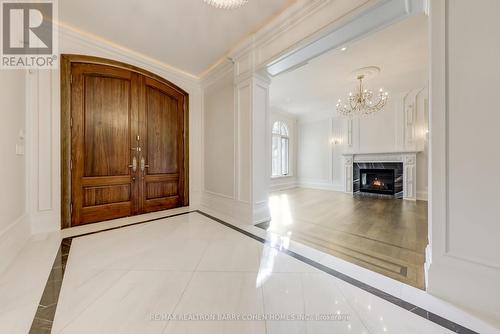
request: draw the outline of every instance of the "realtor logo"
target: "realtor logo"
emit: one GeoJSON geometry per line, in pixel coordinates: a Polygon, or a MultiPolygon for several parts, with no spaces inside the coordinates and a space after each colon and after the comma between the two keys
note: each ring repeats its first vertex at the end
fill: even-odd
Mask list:
{"type": "Polygon", "coordinates": [[[55,68],[57,64],[57,55],[55,48],[57,41],[54,28],[56,3],[53,1],[3,1],[1,6],[2,28],[2,43],[1,68],[30,69],[55,68]]]}

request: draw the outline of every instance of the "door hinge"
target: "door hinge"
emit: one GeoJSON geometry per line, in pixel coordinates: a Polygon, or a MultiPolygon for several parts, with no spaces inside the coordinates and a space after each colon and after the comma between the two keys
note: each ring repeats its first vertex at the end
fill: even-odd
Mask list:
{"type": "Polygon", "coordinates": [[[74,127],[73,126],[73,117],[70,117],[70,128],[74,127]]]}
{"type": "Polygon", "coordinates": [[[70,159],[70,160],[70,169],[71,171],[73,166],[72,159],[70,159]]]}
{"type": "Polygon", "coordinates": [[[70,207],[70,214],[74,213],[73,212],[73,205],[71,202],[70,207]]]}
{"type": "Polygon", "coordinates": [[[74,83],[73,82],[73,75],[71,75],[70,78],[70,84],[74,83]]]}

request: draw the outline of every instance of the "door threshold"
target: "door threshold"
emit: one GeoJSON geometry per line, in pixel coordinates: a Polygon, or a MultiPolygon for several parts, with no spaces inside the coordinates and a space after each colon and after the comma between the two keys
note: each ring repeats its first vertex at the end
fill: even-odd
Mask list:
{"type": "Polygon", "coordinates": [[[132,225],[146,221],[166,218],[180,214],[183,214],[195,210],[195,208],[191,206],[185,206],[187,207],[182,207],[148,213],[116,219],[106,221],[83,225],[73,227],[64,229],[61,232],[61,238],[73,237],[73,236],[97,232],[110,229],[132,225]]]}

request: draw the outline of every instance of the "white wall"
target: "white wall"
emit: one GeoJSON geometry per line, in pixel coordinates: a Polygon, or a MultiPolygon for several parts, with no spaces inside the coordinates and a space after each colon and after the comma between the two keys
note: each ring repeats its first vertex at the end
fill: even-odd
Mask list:
{"type": "Polygon", "coordinates": [[[327,182],[330,180],[330,154],[331,147],[330,143],[331,133],[331,120],[327,119],[323,121],[318,121],[299,123],[298,173],[300,181],[327,182]]]}
{"type": "Polygon", "coordinates": [[[233,63],[226,63],[223,68],[202,81],[204,92],[203,129],[204,146],[203,163],[203,195],[200,204],[205,211],[237,224],[253,224],[268,220],[270,215],[267,203],[270,178],[270,157],[267,156],[270,151],[270,134],[266,131],[270,122],[268,89],[270,84],[266,77],[258,75],[239,77],[234,74],[233,63]]]}
{"type": "Polygon", "coordinates": [[[497,63],[500,56],[500,40],[495,32],[500,31],[498,16],[500,9],[500,2],[496,0],[469,1],[465,0],[431,1],[431,30],[432,62],[431,114],[431,202],[432,260],[428,275],[428,289],[430,293],[459,304],[480,314],[500,320],[500,230],[498,206],[500,179],[494,175],[500,168],[500,151],[498,147],[498,127],[500,116],[496,102],[500,85],[500,68],[497,63]]]}
{"type": "Polygon", "coordinates": [[[2,175],[2,184],[0,188],[0,273],[8,265],[30,235],[24,220],[26,203],[25,192],[25,158],[23,152],[25,145],[24,135],[25,129],[25,71],[19,70],[0,70],[0,155],[2,162],[0,166],[0,175],[2,175]]]}
{"type": "Polygon", "coordinates": [[[204,112],[203,114],[204,124],[204,190],[213,194],[219,195],[230,198],[234,198],[235,182],[235,116],[233,74],[231,70],[223,76],[220,80],[209,86],[205,89],[204,98],[204,112]]]}
{"type": "Polygon", "coordinates": [[[402,93],[392,90],[390,98],[383,111],[349,121],[337,115],[335,111],[329,112],[311,112],[301,115],[298,119],[298,142],[297,165],[298,184],[303,187],[343,191],[344,170],[343,165],[343,153],[378,153],[411,150],[421,151],[417,156],[417,198],[423,200],[427,200],[428,168],[427,158],[428,154],[427,134],[428,124],[428,93],[426,88],[418,88],[402,93]],[[410,106],[414,106],[416,111],[410,121],[408,111],[410,106]]]}
{"type": "Polygon", "coordinates": [[[25,176],[24,172],[25,168],[25,161],[24,156],[16,154],[16,146],[24,145],[24,141],[20,136],[20,132],[25,132],[25,72],[21,70],[0,70],[0,99],[1,103],[0,112],[0,153],[3,163],[0,164],[0,175],[3,175],[2,185],[0,189],[0,230],[4,229],[25,213],[25,176]]]}
{"type": "Polygon", "coordinates": [[[271,191],[277,191],[292,188],[296,186],[297,154],[297,137],[298,139],[296,124],[297,121],[295,116],[277,108],[271,108],[269,131],[272,131],[272,126],[276,121],[284,122],[287,126],[289,130],[289,175],[284,177],[272,177],[271,180],[270,187],[271,191]]]}

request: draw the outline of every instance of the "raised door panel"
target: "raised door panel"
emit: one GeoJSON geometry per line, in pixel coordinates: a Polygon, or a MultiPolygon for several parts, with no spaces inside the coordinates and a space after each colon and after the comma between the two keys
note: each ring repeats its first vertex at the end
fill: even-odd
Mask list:
{"type": "Polygon", "coordinates": [[[145,78],[144,91],[144,114],[143,135],[146,141],[143,153],[145,167],[144,174],[144,182],[142,194],[143,211],[148,212],[172,208],[182,205],[183,201],[183,184],[184,180],[183,176],[184,172],[183,166],[184,154],[184,96],[169,86],[149,78],[145,78]]]}
{"type": "Polygon", "coordinates": [[[131,83],[128,78],[103,77],[90,74],[85,74],[84,79],[84,157],[84,177],[129,175],[129,164],[131,152],[129,143],[131,127],[130,120],[130,95],[131,83]]]}
{"type": "Polygon", "coordinates": [[[138,195],[134,172],[129,167],[135,154],[131,147],[136,133],[137,111],[138,102],[133,99],[137,94],[137,75],[128,71],[99,65],[75,64],[72,68],[73,81],[72,88],[72,159],[73,163],[72,190],[73,217],[72,226],[128,216],[138,211],[133,199],[138,195]]]}

